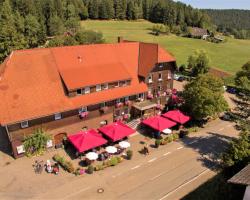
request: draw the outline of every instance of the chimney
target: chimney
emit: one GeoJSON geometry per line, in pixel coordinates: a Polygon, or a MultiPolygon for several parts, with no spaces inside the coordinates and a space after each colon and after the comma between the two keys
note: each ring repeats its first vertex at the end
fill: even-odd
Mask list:
{"type": "Polygon", "coordinates": [[[118,37],[118,43],[123,43],[124,42],[123,37],[119,36],[118,37]]]}

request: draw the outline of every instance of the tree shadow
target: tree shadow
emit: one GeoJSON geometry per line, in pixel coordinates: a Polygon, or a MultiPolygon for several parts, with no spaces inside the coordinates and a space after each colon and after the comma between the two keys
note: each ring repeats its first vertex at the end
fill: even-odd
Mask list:
{"type": "Polygon", "coordinates": [[[187,137],[181,140],[181,141],[186,147],[191,148],[198,152],[201,156],[198,160],[203,163],[202,164],[202,165],[214,171],[216,171],[221,165],[221,155],[225,150],[227,147],[229,143],[233,138],[234,137],[231,137],[212,132],[208,132],[208,136],[202,137],[187,137]]]}
{"type": "Polygon", "coordinates": [[[204,183],[182,198],[180,199],[183,200],[194,200],[192,199],[199,200],[205,200],[203,199],[210,200],[228,200],[243,199],[244,192],[245,188],[245,186],[241,185],[236,185],[227,183],[227,180],[232,177],[227,176],[224,172],[220,172],[215,176],[204,183]]]}

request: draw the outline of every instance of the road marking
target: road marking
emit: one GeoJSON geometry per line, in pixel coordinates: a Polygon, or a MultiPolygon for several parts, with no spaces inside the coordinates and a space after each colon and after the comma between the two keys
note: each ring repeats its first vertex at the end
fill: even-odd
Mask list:
{"type": "Polygon", "coordinates": [[[138,165],[136,166],[130,169],[133,170],[139,168],[141,165],[138,165]]]}
{"type": "Polygon", "coordinates": [[[168,153],[163,154],[163,156],[166,156],[172,153],[170,152],[166,152],[168,153]]]}
{"type": "Polygon", "coordinates": [[[197,179],[201,176],[211,170],[207,169],[205,170],[200,173],[196,175],[188,181],[183,183],[184,184],[179,185],[178,187],[173,190],[169,192],[161,198],[157,200],[162,200],[166,198],[167,197],[181,188],[192,182],[197,179]]]}
{"type": "Polygon", "coordinates": [[[182,147],[178,147],[177,150],[184,148],[182,147]]]}
{"type": "Polygon", "coordinates": [[[225,127],[231,127],[233,125],[231,124],[230,124],[225,127]]]}
{"type": "Polygon", "coordinates": [[[161,173],[157,175],[150,179],[152,181],[156,179],[166,173],[164,172],[162,173],[161,173]]]}
{"type": "Polygon", "coordinates": [[[221,129],[218,130],[220,131],[225,130],[223,129],[225,128],[221,128],[221,129]]]}
{"type": "Polygon", "coordinates": [[[193,144],[197,142],[197,140],[193,141],[189,143],[188,144],[188,145],[193,144]]]}
{"type": "Polygon", "coordinates": [[[153,162],[158,158],[154,158],[148,161],[149,163],[153,162]]]}
{"type": "Polygon", "coordinates": [[[83,188],[83,189],[76,191],[78,192],[72,193],[63,198],[64,199],[68,199],[70,197],[75,196],[75,195],[85,191],[91,188],[92,187],[86,187],[88,188],[83,188]]]}

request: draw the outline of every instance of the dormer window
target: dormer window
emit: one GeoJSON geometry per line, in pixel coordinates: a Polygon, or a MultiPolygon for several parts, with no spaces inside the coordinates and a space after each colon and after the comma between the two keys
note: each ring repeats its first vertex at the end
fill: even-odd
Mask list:
{"type": "Polygon", "coordinates": [[[90,93],[90,87],[85,87],[84,90],[85,92],[83,93],[88,94],[90,93]]]}
{"type": "Polygon", "coordinates": [[[96,85],[96,90],[97,92],[101,91],[101,85],[96,85]]]}
{"type": "Polygon", "coordinates": [[[117,87],[119,87],[119,82],[115,82],[114,85],[115,89],[117,87]]]}
{"type": "Polygon", "coordinates": [[[82,89],[77,89],[76,93],[78,94],[76,95],[82,95],[82,89]]]}
{"type": "Polygon", "coordinates": [[[153,82],[153,78],[151,73],[148,78],[148,83],[152,83],[153,82]]]}
{"type": "Polygon", "coordinates": [[[107,83],[103,85],[103,89],[106,90],[108,89],[108,83],[107,83]]]}
{"type": "Polygon", "coordinates": [[[25,128],[29,127],[28,121],[25,121],[21,122],[21,128],[25,128]]]}
{"type": "Polygon", "coordinates": [[[87,107],[82,107],[78,110],[79,114],[80,114],[84,112],[87,112],[87,107]]]}
{"type": "Polygon", "coordinates": [[[158,76],[158,81],[162,81],[162,73],[159,73],[158,76]]]}
{"type": "Polygon", "coordinates": [[[61,113],[56,113],[55,116],[55,120],[60,120],[62,117],[61,113]]]}

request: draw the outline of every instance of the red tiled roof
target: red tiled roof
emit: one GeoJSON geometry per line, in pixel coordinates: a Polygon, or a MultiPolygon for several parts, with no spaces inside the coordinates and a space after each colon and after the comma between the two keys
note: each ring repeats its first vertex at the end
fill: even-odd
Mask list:
{"type": "MultiPolygon", "coordinates": [[[[0,67],[4,72],[0,74],[0,97],[1,101],[0,108],[0,124],[4,125],[55,114],[56,113],[79,108],[82,106],[86,106],[144,92],[148,89],[146,83],[139,83],[138,76],[139,42],[129,42],[131,43],[109,44],[89,45],[70,47],[62,47],[42,49],[18,50],[13,52],[9,59],[3,63],[0,67]],[[131,79],[131,85],[98,92],[71,98],[65,95],[61,76],[69,88],[79,87],[82,84],[96,84],[117,79],[131,79]],[[79,58],[75,59],[79,52],[83,62],[90,64],[82,71],[81,66],[76,64],[79,58]],[[93,72],[86,71],[86,69],[92,70],[91,66],[93,66],[93,72]],[[72,74],[68,71],[70,67],[73,71],[72,74]],[[106,70],[100,70],[103,66],[106,70]],[[81,76],[78,70],[84,74],[81,76]],[[116,65],[117,69],[113,69],[116,65]],[[105,65],[101,66],[102,62],[105,65]]],[[[164,51],[159,54],[158,60],[165,61],[171,60],[164,51]]]]}

